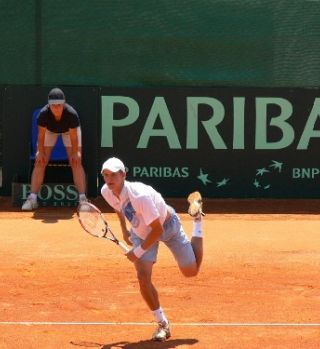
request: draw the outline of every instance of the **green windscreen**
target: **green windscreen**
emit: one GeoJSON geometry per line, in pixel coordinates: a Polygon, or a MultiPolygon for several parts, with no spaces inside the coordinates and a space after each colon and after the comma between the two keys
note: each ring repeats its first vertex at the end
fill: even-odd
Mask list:
{"type": "Polygon", "coordinates": [[[112,1],[106,0],[63,0],[1,1],[0,42],[1,47],[0,84],[17,84],[121,86],[225,86],[312,87],[319,86],[320,34],[320,2],[311,0],[286,1],[276,0],[265,1],[259,0],[125,0],[112,1]]]}

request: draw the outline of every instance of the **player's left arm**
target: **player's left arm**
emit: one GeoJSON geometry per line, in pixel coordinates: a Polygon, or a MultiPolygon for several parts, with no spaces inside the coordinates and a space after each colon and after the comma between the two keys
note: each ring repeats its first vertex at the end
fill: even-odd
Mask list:
{"type": "Polygon", "coordinates": [[[130,239],[130,233],[127,227],[126,223],[125,218],[122,213],[116,210],[115,211],[118,217],[122,232],[123,236],[123,238],[126,242],[128,245],[132,245],[132,243],[130,239]]]}
{"type": "Polygon", "coordinates": [[[78,135],[77,128],[70,128],[69,131],[70,139],[71,143],[72,153],[71,161],[77,165],[78,164],[80,164],[81,160],[81,152],[79,148],[78,135]]]}
{"type": "Polygon", "coordinates": [[[158,218],[151,222],[149,226],[151,229],[151,230],[144,242],[142,243],[141,247],[145,250],[149,249],[152,245],[160,239],[160,237],[164,230],[162,225],[160,222],[160,218],[158,218]]]}
{"type": "Polygon", "coordinates": [[[139,259],[139,257],[155,243],[159,241],[160,237],[164,230],[159,218],[157,218],[148,225],[151,229],[151,230],[147,237],[140,246],[128,252],[127,255],[128,259],[134,262],[139,259]]]}

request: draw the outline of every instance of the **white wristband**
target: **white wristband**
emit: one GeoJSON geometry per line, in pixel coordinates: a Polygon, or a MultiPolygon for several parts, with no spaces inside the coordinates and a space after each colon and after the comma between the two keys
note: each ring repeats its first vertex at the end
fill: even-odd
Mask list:
{"type": "Polygon", "coordinates": [[[133,251],[133,252],[137,258],[139,258],[147,251],[143,249],[141,245],[137,246],[133,251]]]}

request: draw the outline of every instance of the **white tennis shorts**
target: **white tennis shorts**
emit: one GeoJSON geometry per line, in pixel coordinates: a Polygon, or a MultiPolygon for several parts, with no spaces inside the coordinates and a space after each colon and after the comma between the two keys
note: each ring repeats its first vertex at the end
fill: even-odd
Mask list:
{"type": "MultiPolygon", "coordinates": [[[[46,130],[44,144],[44,146],[50,147],[54,147],[60,134],[59,133],[55,133],[48,130],[46,130]]],[[[67,133],[61,133],[63,143],[65,147],[71,147],[71,142],[69,132],[65,132],[67,133]]],[[[81,130],[80,126],[78,127],[77,128],[78,142],[78,146],[81,147],[82,145],[82,141],[81,130]]]]}
{"type": "MultiPolygon", "coordinates": [[[[196,261],[192,246],[182,227],[180,220],[174,209],[171,207],[169,207],[170,219],[163,225],[164,231],[160,238],[160,241],[164,242],[171,251],[179,266],[181,267],[185,267],[195,263],[196,261]]],[[[155,263],[157,259],[159,245],[159,241],[155,243],[142,255],[141,260],[150,261],[155,263]]],[[[133,248],[139,246],[143,241],[131,230],[131,240],[133,244],[133,248]]]]}

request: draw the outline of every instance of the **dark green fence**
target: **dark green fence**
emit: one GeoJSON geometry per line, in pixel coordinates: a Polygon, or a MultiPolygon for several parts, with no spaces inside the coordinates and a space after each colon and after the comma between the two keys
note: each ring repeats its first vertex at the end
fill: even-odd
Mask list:
{"type": "Polygon", "coordinates": [[[44,0],[8,1],[0,0],[0,45],[1,49],[0,66],[0,84],[83,85],[128,87],[149,86],[215,86],[316,87],[320,85],[318,69],[320,65],[320,23],[320,2],[311,0],[176,0],[93,0],[89,1],[77,0],[44,0]]]}

